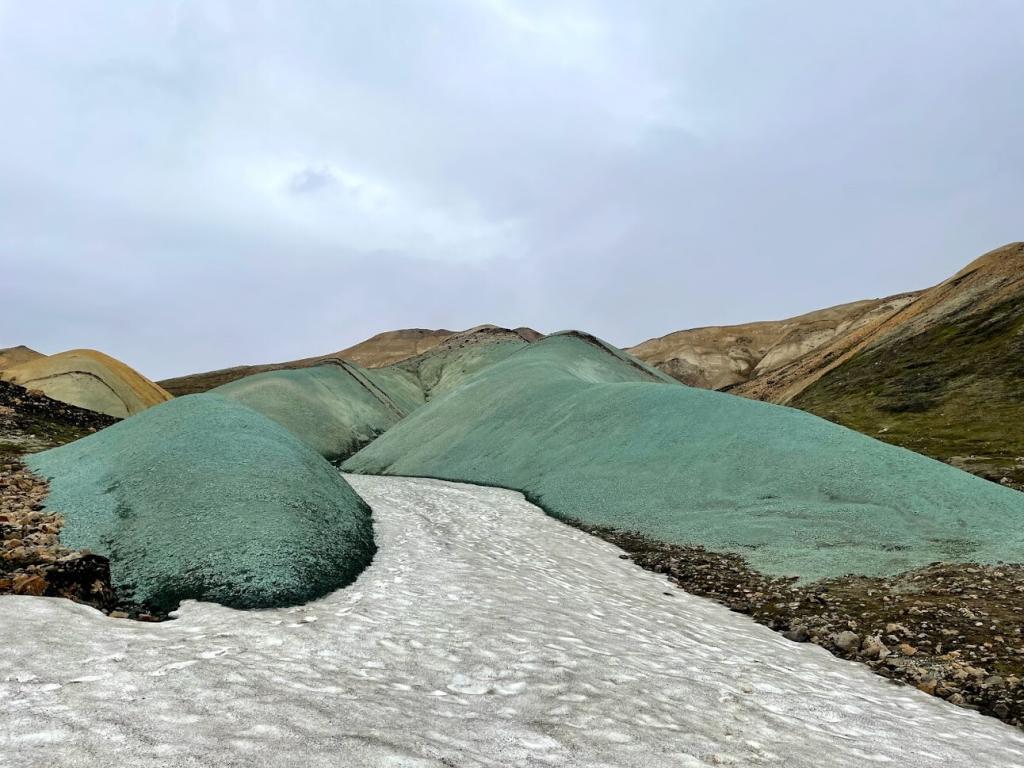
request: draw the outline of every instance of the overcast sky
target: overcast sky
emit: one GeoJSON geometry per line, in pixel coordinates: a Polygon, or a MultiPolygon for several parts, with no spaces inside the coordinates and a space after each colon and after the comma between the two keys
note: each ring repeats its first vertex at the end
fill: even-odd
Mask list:
{"type": "Polygon", "coordinates": [[[846,301],[890,294],[938,283],[984,251],[1024,237],[1024,2],[787,2],[430,0],[343,2],[28,2],[0,0],[0,347],[23,343],[48,353],[83,345],[105,350],[155,378],[241,363],[274,361],[334,351],[379,331],[402,327],[463,328],[485,322],[550,331],[577,326],[624,346],[680,328],[779,318],[846,301]]]}

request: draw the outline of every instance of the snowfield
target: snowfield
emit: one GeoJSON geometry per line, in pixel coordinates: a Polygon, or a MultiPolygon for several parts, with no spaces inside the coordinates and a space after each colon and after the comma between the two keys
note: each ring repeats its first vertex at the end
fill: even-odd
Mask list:
{"type": "Polygon", "coordinates": [[[794,644],[738,614],[673,588],[663,579],[619,558],[618,549],[550,519],[515,492],[425,480],[353,476],[348,480],[373,508],[379,553],[354,585],[299,608],[246,612],[192,602],[184,604],[176,621],[155,625],[116,620],[67,601],[22,597],[0,597],[0,766],[459,766],[929,766],[1024,766],[1024,733],[875,676],[862,666],[834,658],[818,647],[794,644]]]}

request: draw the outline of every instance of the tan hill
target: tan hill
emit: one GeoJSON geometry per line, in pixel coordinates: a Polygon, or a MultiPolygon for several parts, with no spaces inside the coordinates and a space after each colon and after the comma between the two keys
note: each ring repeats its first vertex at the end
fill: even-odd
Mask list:
{"type": "Polygon", "coordinates": [[[983,255],[956,275],[922,294],[914,302],[878,326],[852,346],[833,350],[833,358],[818,360],[813,370],[796,367],[765,390],[771,399],[805,409],[858,430],[948,462],[994,480],[1024,487],[1024,332],[1024,243],[1015,243],[983,255]]]}
{"type": "Polygon", "coordinates": [[[657,367],[684,383],[704,388],[723,389],[756,379],[795,360],[843,335],[873,324],[880,318],[887,317],[913,300],[916,294],[904,294],[884,299],[864,300],[816,311],[784,320],[760,322],[731,326],[708,327],[679,331],[646,341],[626,351],[647,363],[657,367]]]}
{"type": "Polygon", "coordinates": [[[369,368],[382,367],[421,354],[435,347],[441,342],[455,333],[449,330],[409,329],[381,332],[333,355],[369,368]]]}
{"type": "Polygon", "coordinates": [[[0,378],[20,385],[29,390],[38,390],[52,399],[111,416],[123,418],[170,399],[171,395],[159,386],[120,361],[95,350],[77,349],[50,356],[40,356],[1,371],[0,378]]]}
{"type": "Polygon", "coordinates": [[[163,380],[158,383],[174,396],[203,392],[248,376],[269,371],[311,367],[332,360],[342,359],[369,368],[380,368],[417,357],[437,348],[448,340],[457,345],[471,344],[494,339],[491,330],[530,342],[544,336],[533,329],[522,327],[512,330],[490,325],[482,325],[460,332],[447,330],[405,329],[380,333],[355,345],[333,353],[286,362],[235,367],[187,375],[163,380]]]}
{"type": "MultiPolygon", "coordinates": [[[[761,331],[769,346],[753,334],[727,328],[680,332],[639,345],[631,352],[685,381],[687,371],[673,360],[731,360],[753,349],[750,374],[728,374],[721,363],[712,375],[690,375],[688,383],[726,389],[735,394],[801,408],[883,440],[906,447],[992,479],[1024,487],[1024,299],[1024,243],[1013,243],[985,254],[952,277],[932,288],[875,302],[860,302],[781,322],[794,324],[800,335],[824,318],[827,338],[799,354],[799,345],[780,344],[770,332],[761,331]],[[830,332],[827,320],[831,312],[853,308],[830,332]],[[666,340],[679,339],[675,349],[666,345],[666,340]]],[[[779,326],[771,323],[740,327],[779,326]]]]}
{"type": "Polygon", "coordinates": [[[24,345],[21,345],[13,347],[0,349],[0,371],[45,356],[40,353],[24,345]]]}

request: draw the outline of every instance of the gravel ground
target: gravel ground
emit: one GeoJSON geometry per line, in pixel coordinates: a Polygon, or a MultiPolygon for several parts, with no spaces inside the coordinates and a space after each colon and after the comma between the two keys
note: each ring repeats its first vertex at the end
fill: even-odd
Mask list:
{"type": "Polygon", "coordinates": [[[64,522],[60,515],[43,509],[43,503],[48,493],[47,483],[24,466],[19,456],[64,444],[115,423],[117,419],[63,403],[6,381],[0,381],[0,594],[42,595],[68,598],[107,611],[116,610],[116,600],[110,585],[109,565],[106,559],[82,550],[74,550],[60,544],[59,534],[64,522]]]}
{"type": "Polygon", "coordinates": [[[0,461],[6,456],[17,456],[58,446],[92,433],[116,422],[116,418],[66,404],[47,397],[40,392],[28,390],[18,385],[0,380],[0,461]]]}

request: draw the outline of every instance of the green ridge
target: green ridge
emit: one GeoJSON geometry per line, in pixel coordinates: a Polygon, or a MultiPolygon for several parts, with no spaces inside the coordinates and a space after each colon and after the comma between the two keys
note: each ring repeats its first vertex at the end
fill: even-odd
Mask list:
{"type": "Polygon", "coordinates": [[[554,516],[637,530],[663,540],[739,552],[765,572],[815,578],[853,573],[891,574],[937,560],[1022,561],[1024,557],[1024,497],[914,453],[879,442],[800,411],[674,384],[613,348],[581,335],[562,334],[534,343],[469,377],[463,385],[414,412],[342,465],[347,471],[433,477],[513,488],[524,492],[554,516]]]}
{"type": "Polygon", "coordinates": [[[414,358],[397,363],[381,371],[406,372],[418,381],[425,399],[438,397],[459,386],[475,373],[500,361],[527,345],[524,340],[501,340],[473,343],[459,347],[434,349],[414,358]]]}
{"type": "Polygon", "coordinates": [[[309,368],[271,371],[250,376],[222,386],[211,391],[233,399],[265,415],[285,427],[327,459],[336,460],[350,456],[425,401],[414,376],[401,371],[365,369],[343,361],[309,368]]]}

